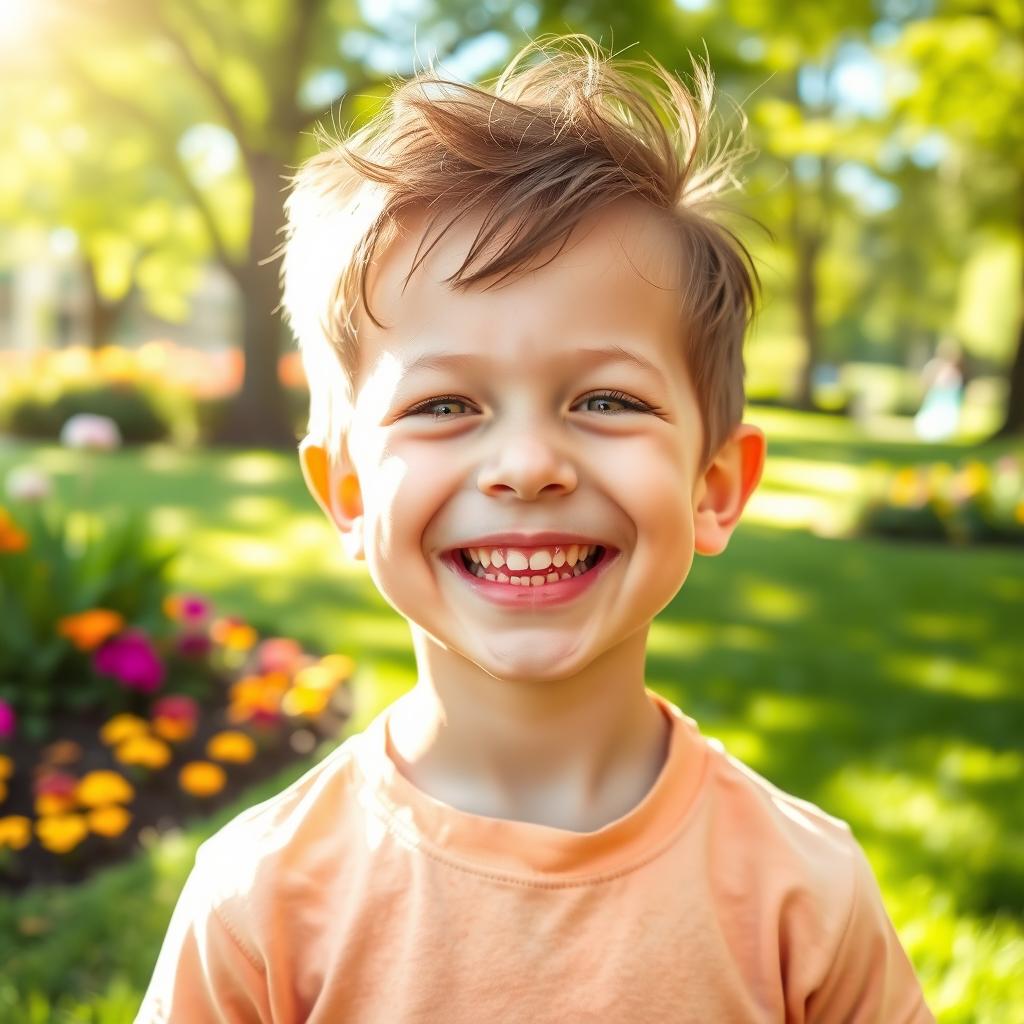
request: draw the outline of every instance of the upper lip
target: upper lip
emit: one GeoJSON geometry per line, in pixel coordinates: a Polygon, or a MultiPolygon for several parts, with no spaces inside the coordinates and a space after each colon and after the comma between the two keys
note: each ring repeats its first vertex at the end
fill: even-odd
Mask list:
{"type": "Polygon", "coordinates": [[[490,545],[498,547],[541,547],[553,544],[575,544],[580,545],[589,544],[611,548],[607,542],[598,538],[561,531],[543,531],[535,533],[512,532],[492,533],[462,542],[449,550],[456,550],[490,545]]]}

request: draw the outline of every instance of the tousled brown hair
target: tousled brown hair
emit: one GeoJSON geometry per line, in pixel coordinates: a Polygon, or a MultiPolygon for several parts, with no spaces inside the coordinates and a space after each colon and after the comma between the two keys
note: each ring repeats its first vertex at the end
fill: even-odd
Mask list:
{"type": "Polygon", "coordinates": [[[318,133],[324,148],[299,168],[286,204],[287,218],[282,270],[284,311],[299,343],[310,387],[309,434],[336,459],[351,415],[358,358],[356,313],[361,309],[380,327],[367,299],[367,274],[375,255],[395,237],[402,212],[423,205],[439,208],[423,237],[443,211],[451,215],[447,225],[411,266],[409,277],[454,222],[481,206],[487,212],[461,266],[445,282],[454,287],[492,286],[531,263],[537,254],[560,242],[554,260],[583,216],[621,198],[641,199],[663,213],[676,228],[687,278],[681,297],[680,340],[705,426],[700,465],[703,470],[742,416],[745,401],[742,347],[761,286],[750,251],[717,214],[729,211],[719,196],[739,184],[735,170],[751,150],[731,134],[713,133],[713,78],[708,62],[694,58],[691,88],[657,62],[616,58],[585,34],[539,36],[516,53],[491,90],[439,77],[432,68],[396,85],[384,108],[345,141],[318,133]]]}

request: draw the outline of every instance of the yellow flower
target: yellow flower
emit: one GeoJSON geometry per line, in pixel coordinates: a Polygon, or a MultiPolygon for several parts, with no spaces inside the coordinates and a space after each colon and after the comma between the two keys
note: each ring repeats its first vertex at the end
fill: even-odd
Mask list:
{"type": "Polygon", "coordinates": [[[1020,500],[1017,504],[1015,508],[1014,514],[1016,521],[1022,525],[1024,525],[1024,500],[1020,500]]]}
{"type": "Polygon", "coordinates": [[[147,735],[149,730],[148,724],[145,719],[134,715],[125,713],[114,716],[103,725],[100,731],[100,738],[105,745],[112,746],[116,745],[131,737],[147,735]]]}
{"type": "Polygon", "coordinates": [[[0,780],[7,779],[13,775],[14,765],[13,760],[7,755],[0,754],[0,780]]]}
{"type": "Polygon", "coordinates": [[[79,782],[75,794],[79,804],[93,808],[113,803],[127,803],[135,797],[135,791],[131,784],[119,773],[109,770],[98,770],[87,773],[79,782]]]}
{"type": "Polygon", "coordinates": [[[336,674],[341,682],[352,675],[355,669],[355,661],[350,657],[343,654],[331,654],[320,659],[318,665],[328,669],[336,674]]]}
{"type": "Polygon", "coordinates": [[[184,764],[179,773],[179,783],[182,789],[195,796],[210,796],[220,791],[226,783],[226,774],[220,766],[211,762],[195,761],[184,764]]]}
{"type": "Polygon", "coordinates": [[[293,685],[308,689],[332,692],[342,681],[346,677],[321,662],[301,669],[295,676],[293,685]]]}
{"type": "Polygon", "coordinates": [[[66,814],[41,818],[36,823],[36,833],[42,845],[53,853],[66,853],[78,846],[87,836],[89,830],[85,817],[80,814],[66,814]]]}
{"type": "Polygon", "coordinates": [[[23,849],[29,842],[31,838],[31,822],[29,818],[21,815],[15,815],[0,818],[0,849],[7,848],[18,850],[23,849]]]}
{"type": "Polygon", "coordinates": [[[2,803],[7,799],[8,791],[8,787],[6,781],[0,780],[0,803],[2,803]]]}
{"type": "Polygon", "coordinates": [[[912,467],[905,467],[897,472],[894,476],[890,487],[889,498],[890,503],[897,507],[906,507],[914,504],[918,501],[922,482],[916,469],[912,467]]]}
{"type": "Polygon", "coordinates": [[[153,721],[153,732],[158,736],[170,742],[179,742],[189,739],[194,733],[196,729],[196,723],[191,720],[166,716],[158,716],[153,721]]]}
{"type": "Polygon", "coordinates": [[[132,814],[124,808],[118,805],[112,804],[98,807],[88,812],[87,817],[87,823],[90,830],[95,833],[108,837],[115,837],[123,833],[132,820],[132,814]]]}
{"type": "Polygon", "coordinates": [[[990,479],[990,470],[986,464],[977,460],[971,460],[965,464],[962,471],[967,493],[971,495],[981,493],[988,486],[990,479]]]}
{"type": "Polygon", "coordinates": [[[236,730],[225,730],[212,736],[206,744],[206,753],[211,759],[220,761],[238,763],[246,763],[252,760],[256,752],[256,746],[253,740],[246,733],[236,730]]]}
{"type": "Polygon", "coordinates": [[[307,687],[296,686],[289,690],[282,699],[282,708],[289,716],[297,716],[316,717],[324,711],[330,699],[330,692],[323,689],[315,689],[307,687]]]}
{"type": "Polygon", "coordinates": [[[161,739],[147,735],[135,735],[126,739],[114,748],[113,755],[120,763],[127,765],[139,765],[152,769],[159,769],[165,767],[171,759],[172,753],[170,747],[161,739]]]}
{"type": "Polygon", "coordinates": [[[99,608],[63,617],[58,621],[57,628],[59,635],[67,637],[81,651],[91,651],[124,627],[124,618],[119,613],[106,609],[99,608]]]}

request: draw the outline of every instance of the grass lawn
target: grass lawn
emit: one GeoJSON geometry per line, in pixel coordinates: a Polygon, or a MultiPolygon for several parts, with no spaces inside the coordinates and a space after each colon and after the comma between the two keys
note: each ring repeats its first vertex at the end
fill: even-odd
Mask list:
{"type": "MultiPolygon", "coordinates": [[[[872,459],[906,463],[966,457],[964,447],[914,445],[903,433],[865,438],[847,420],[751,407],[747,417],[769,435],[769,456],[764,478],[726,552],[716,558],[698,557],[686,585],[651,627],[648,682],[699,721],[702,730],[772,782],[848,821],[875,869],[891,916],[922,980],[930,1004],[943,1024],[999,1024],[1024,1018],[1024,789],[1021,609],[1024,605],[1024,549],[834,540],[822,526],[843,512],[872,459]]],[[[157,529],[186,545],[174,573],[181,587],[211,595],[221,612],[253,617],[320,649],[348,653],[357,660],[355,730],[415,682],[406,624],[381,598],[361,566],[349,566],[302,482],[296,457],[285,454],[192,452],[156,447],[89,459],[57,447],[0,442],[0,472],[29,459],[53,472],[65,499],[98,508],[131,506],[151,510],[157,529]]],[[[217,816],[157,843],[132,863],[103,873],[77,889],[33,891],[0,907],[0,1022],[131,1022],[197,844],[241,809],[276,792],[325,754],[333,743],[217,816]]],[[[1004,443],[979,454],[1012,450],[1004,443]]]]}

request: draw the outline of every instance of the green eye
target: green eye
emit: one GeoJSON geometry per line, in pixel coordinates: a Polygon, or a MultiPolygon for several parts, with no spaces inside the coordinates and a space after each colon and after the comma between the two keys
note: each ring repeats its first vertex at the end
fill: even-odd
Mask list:
{"type": "MultiPolygon", "coordinates": [[[[408,415],[420,415],[427,412],[436,406],[457,405],[468,406],[468,402],[455,396],[442,396],[433,398],[421,403],[409,410],[408,415]]],[[[441,414],[434,411],[433,416],[434,420],[445,418],[458,418],[451,414],[441,414]]]]}

